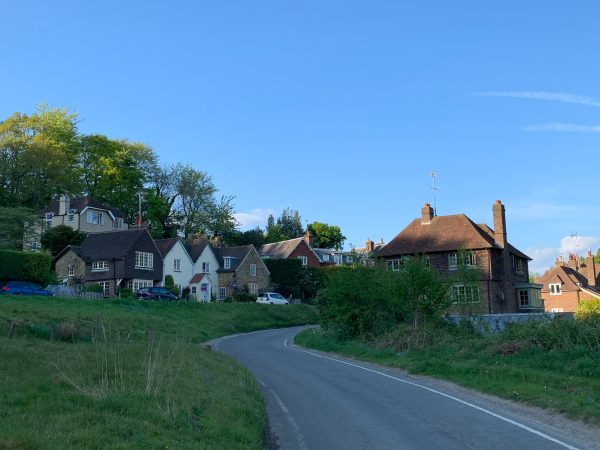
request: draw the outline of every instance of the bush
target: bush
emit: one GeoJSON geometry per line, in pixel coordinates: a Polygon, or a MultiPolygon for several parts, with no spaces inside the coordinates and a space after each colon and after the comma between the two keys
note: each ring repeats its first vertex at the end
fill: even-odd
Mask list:
{"type": "Polygon", "coordinates": [[[593,322],[600,323],[600,299],[593,299],[589,298],[591,299],[582,300],[577,308],[576,315],[576,319],[579,320],[591,321],[593,322]]]}
{"type": "Polygon", "coordinates": [[[130,298],[134,298],[135,296],[132,289],[128,288],[120,288],[118,291],[118,293],[119,297],[125,299],[130,298]]]}
{"type": "Polygon", "coordinates": [[[291,295],[296,298],[300,298],[304,299],[316,297],[318,291],[324,287],[325,283],[325,269],[317,268],[303,267],[300,260],[296,259],[266,259],[264,261],[270,273],[272,285],[274,290],[287,298],[291,295]]]}
{"type": "Polygon", "coordinates": [[[100,284],[94,283],[96,284],[91,284],[86,286],[85,288],[85,292],[93,292],[102,293],[104,292],[103,288],[100,284]]]}
{"type": "Polygon", "coordinates": [[[172,275],[169,274],[165,276],[165,287],[172,293],[178,297],[179,297],[181,293],[180,293],[179,289],[174,283],[174,279],[172,275]]]}
{"type": "Polygon", "coordinates": [[[46,286],[52,280],[51,269],[51,256],[46,253],[37,253],[7,250],[0,250],[0,281],[5,280],[19,280],[35,282],[46,286]]]}

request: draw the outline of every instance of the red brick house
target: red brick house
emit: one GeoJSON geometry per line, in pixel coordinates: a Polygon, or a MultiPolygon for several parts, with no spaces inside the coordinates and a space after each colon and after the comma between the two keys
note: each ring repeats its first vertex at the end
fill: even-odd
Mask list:
{"type": "Polygon", "coordinates": [[[452,288],[457,310],[475,313],[506,313],[542,311],[543,305],[540,296],[540,285],[529,283],[529,273],[528,264],[531,259],[508,242],[504,206],[499,200],[493,206],[493,229],[484,224],[476,224],[464,214],[441,216],[435,216],[433,209],[427,202],[421,210],[421,218],[414,220],[390,242],[377,251],[378,257],[384,259],[389,270],[400,270],[405,258],[415,255],[425,255],[431,267],[435,267],[442,275],[451,276],[457,273],[458,266],[462,264],[478,269],[479,279],[474,282],[462,284],[458,281],[452,288]]]}
{"type": "Polygon", "coordinates": [[[590,250],[583,264],[577,255],[570,254],[567,263],[563,261],[562,257],[556,259],[555,266],[546,271],[542,276],[536,278],[536,282],[542,284],[541,295],[544,302],[545,310],[551,312],[575,312],[581,300],[596,298],[600,299],[600,265],[595,263],[594,258],[590,250]]]}
{"type": "Polygon", "coordinates": [[[271,243],[263,245],[258,251],[262,259],[300,259],[304,267],[320,267],[321,262],[319,257],[312,248],[312,237],[307,230],[306,236],[293,239],[271,243]]]}

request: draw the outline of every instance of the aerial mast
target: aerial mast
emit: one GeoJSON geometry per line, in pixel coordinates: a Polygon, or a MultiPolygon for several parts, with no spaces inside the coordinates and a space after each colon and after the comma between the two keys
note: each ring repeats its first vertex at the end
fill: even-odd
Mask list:
{"type": "Polygon", "coordinates": [[[433,194],[434,215],[434,217],[438,215],[437,213],[437,209],[436,192],[440,190],[436,187],[436,181],[437,173],[434,171],[430,171],[430,175],[432,179],[432,186],[430,189],[432,190],[433,194]]]}

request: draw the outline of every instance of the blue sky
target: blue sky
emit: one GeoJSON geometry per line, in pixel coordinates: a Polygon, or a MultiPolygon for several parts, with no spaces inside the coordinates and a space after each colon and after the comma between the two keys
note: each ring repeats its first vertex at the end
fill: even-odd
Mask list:
{"type": "Polygon", "coordinates": [[[4,3],[0,31],[3,64],[0,73],[0,119],[16,111],[32,112],[40,101],[80,112],[80,131],[141,141],[153,147],[164,164],[183,162],[210,173],[222,193],[236,196],[236,208],[245,226],[264,225],[268,212],[278,213],[287,206],[299,210],[303,219],[340,225],[350,244],[361,246],[367,238],[388,241],[418,215],[423,202],[432,201],[430,170],[438,172],[438,214],[465,213],[475,221],[492,224],[491,205],[498,198],[506,205],[509,241],[535,258],[531,268],[541,272],[560,252],[596,250],[600,245],[600,205],[598,201],[598,168],[600,164],[600,61],[598,53],[600,4],[593,1],[480,2],[476,1],[374,1],[136,2],[26,1],[4,3]]]}

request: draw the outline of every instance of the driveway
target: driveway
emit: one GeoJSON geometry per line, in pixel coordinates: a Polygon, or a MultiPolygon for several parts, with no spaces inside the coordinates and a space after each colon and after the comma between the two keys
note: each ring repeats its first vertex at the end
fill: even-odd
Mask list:
{"type": "Polygon", "coordinates": [[[553,449],[598,448],[600,432],[553,416],[542,411],[467,390],[451,384],[423,377],[415,377],[402,372],[294,346],[293,337],[302,327],[264,331],[226,337],[213,342],[216,349],[232,356],[252,371],[264,390],[271,429],[277,449],[361,449],[553,449]]]}

